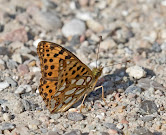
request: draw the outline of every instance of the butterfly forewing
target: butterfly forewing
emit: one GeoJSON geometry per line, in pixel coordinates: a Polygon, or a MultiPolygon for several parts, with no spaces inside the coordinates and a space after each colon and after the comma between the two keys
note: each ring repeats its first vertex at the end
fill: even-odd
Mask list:
{"type": "Polygon", "coordinates": [[[80,99],[87,91],[92,83],[93,78],[92,71],[76,57],[76,56],[66,49],[59,45],[54,43],[45,41],[41,41],[38,45],[37,51],[40,60],[42,77],[40,81],[39,92],[48,107],[51,113],[52,112],[64,111],[66,110],[80,99]]]}

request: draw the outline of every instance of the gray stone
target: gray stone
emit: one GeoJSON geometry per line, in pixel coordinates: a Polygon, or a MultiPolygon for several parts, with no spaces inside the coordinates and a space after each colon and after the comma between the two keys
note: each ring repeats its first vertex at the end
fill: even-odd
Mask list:
{"type": "Polygon", "coordinates": [[[50,131],[49,130],[48,135],[61,135],[55,131],[50,131]]]}
{"type": "Polygon", "coordinates": [[[65,37],[67,37],[77,35],[82,35],[85,31],[86,30],[85,25],[83,21],[76,19],[74,19],[65,24],[62,28],[62,32],[65,37]]]}
{"type": "Polygon", "coordinates": [[[112,123],[104,123],[103,126],[109,129],[116,129],[116,125],[112,123]]]}
{"type": "Polygon", "coordinates": [[[30,111],[31,109],[30,102],[26,100],[25,101],[23,98],[22,103],[26,111],[30,111]]]}
{"type": "Polygon", "coordinates": [[[142,91],[140,87],[132,85],[128,87],[125,91],[125,93],[138,93],[136,92],[141,93],[141,91],[142,91]]]}
{"type": "Polygon", "coordinates": [[[7,102],[7,100],[1,99],[0,100],[0,105],[5,104],[3,103],[7,102]]]}
{"type": "Polygon", "coordinates": [[[147,90],[152,87],[153,88],[157,90],[161,90],[164,91],[165,89],[162,85],[157,82],[152,80],[148,78],[143,78],[139,80],[138,79],[138,83],[137,86],[146,90],[147,90]]]}
{"type": "Polygon", "coordinates": [[[5,47],[0,47],[0,55],[5,55],[9,54],[8,49],[5,47]]]}
{"type": "Polygon", "coordinates": [[[59,29],[60,27],[61,29],[62,23],[58,16],[55,14],[51,12],[44,12],[36,11],[36,13],[35,11],[33,15],[32,13],[33,18],[36,22],[38,24],[44,28],[44,29],[48,31],[53,31],[51,30],[55,31],[59,29]]]}
{"type": "Polygon", "coordinates": [[[152,114],[157,112],[158,109],[156,104],[152,101],[148,100],[146,100],[141,103],[141,107],[140,108],[146,113],[152,114]]]}
{"type": "Polygon", "coordinates": [[[32,89],[30,85],[21,85],[16,89],[15,93],[17,94],[21,94],[26,92],[30,92],[32,89]]]}
{"type": "Polygon", "coordinates": [[[10,104],[10,110],[11,108],[13,112],[17,114],[18,114],[24,111],[24,107],[21,101],[17,100],[14,100],[13,104],[10,104]]]}
{"type": "Polygon", "coordinates": [[[16,81],[9,77],[6,77],[5,79],[12,87],[16,87],[18,85],[16,81]]]}
{"type": "Polygon", "coordinates": [[[132,134],[133,135],[155,135],[147,129],[146,129],[142,127],[138,127],[137,130],[136,128],[132,134]]]}
{"type": "Polygon", "coordinates": [[[140,118],[145,122],[152,121],[154,118],[154,116],[147,116],[140,118]]]}
{"type": "Polygon", "coordinates": [[[2,82],[0,82],[0,91],[1,91],[7,88],[8,86],[9,88],[9,83],[6,81],[2,82]]]}
{"type": "Polygon", "coordinates": [[[66,135],[82,135],[81,131],[77,129],[74,130],[70,132],[65,134],[66,135]]]}
{"type": "Polygon", "coordinates": [[[67,118],[70,120],[75,121],[79,121],[83,120],[83,115],[79,113],[75,112],[70,112],[72,113],[68,113],[67,118]]]}
{"type": "Polygon", "coordinates": [[[7,63],[7,67],[10,69],[15,69],[18,65],[15,61],[11,60],[10,59],[7,63]]]}
{"type": "Polygon", "coordinates": [[[15,124],[9,123],[4,123],[0,124],[0,129],[3,130],[11,130],[15,128],[15,124]]]}

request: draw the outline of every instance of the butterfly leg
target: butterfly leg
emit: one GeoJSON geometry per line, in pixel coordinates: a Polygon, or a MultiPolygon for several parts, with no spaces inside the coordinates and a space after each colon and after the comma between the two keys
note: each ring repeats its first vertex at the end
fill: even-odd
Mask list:
{"type": "Polygon", "coordinates": [[[96,90],[100,88],[102,88],[102,99],[107,106],[107,103],[104,97],[104,90],[103,86],[99,86],[94,89],[96,90]]]}
{"type": "Polygon", "coordinates": [[[82,101],[80,109],[80,111],[81,113],[84,106],[83,104],[85,99],[87,95],[88,94],[85,94],[82,101]]]}

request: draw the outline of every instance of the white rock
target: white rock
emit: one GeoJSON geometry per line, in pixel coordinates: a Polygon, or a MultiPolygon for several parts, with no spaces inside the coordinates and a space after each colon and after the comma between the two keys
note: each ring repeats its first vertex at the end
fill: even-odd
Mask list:
{"type": "Polygon", "coordinates": [[[40,39],[38,39],[33,42],[33,46],[35,46],[37,48],[39,42],[43,40],[40,39]]]}
{"type": "Polygon", "coordinates": [[[85,31],[86,30],[84,22],[78,19],[74,19],[70,21],[63,26],[62,31],[63,35],[66,37],[77,35],[82,35],[85,31]]]}
{"type": "Polygon", "coordinates": [[[100,119],[104,119],[105,117],[105,113],[100,113],[99,115],[98,113],[96,117],[100,119]]]}
{"type": "Polygon", "coordinates": [[[142,67],[138,66],[132,66],[134,67],[130,67],[126,69],[127,74],[128,73],[130,77],[134,77],[135,79],[139,79],[146,76],[146,72],[145,71],[142,67]]]}
{"type": "Polygon", "coordinates": [[[76,15],[77,18],[84,21],[91,20],[92,18],[92,17],[90,13],[91,12],[78,12],[76,15]]]}
{"type": "Polygon", "coordinates": [[[0,82],[0,91],[4,90],[5,88],[9,87],[9,83],[5,81],[4,82],[0,82]]]}
{"type": "Polygon", "coordinates": [[[17,94],[21,94],[26,92],[30,92],[32,89],[30,85],[21,85],[16,89],[15,93],[17,94]]]}
{"type": "Polygon", "coordinates": [[[36,72],[40,72],[42,70],[38,67],[34,67],[30,68],[31,71],[35,73],[36,72]]]}
{"type": "Polygon", "coordinates": [[[122,125],[124,124],[118,123],[117,126],[118,129],[123,129],[124,126],[122,125]]]}

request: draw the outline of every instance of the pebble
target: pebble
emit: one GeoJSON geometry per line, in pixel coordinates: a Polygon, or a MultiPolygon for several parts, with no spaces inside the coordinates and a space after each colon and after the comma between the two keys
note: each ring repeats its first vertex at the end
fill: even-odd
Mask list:
{"type": "Polygon", "coordinates": [[[6,113],[3,114],[3,119],[7,122],[11,120],[12,116],[10,114],[6,113]]]}
{"type": "Polygon", "coordinates": [[[123,124],[119,123],[118,123],[116,127],[119,129],[123,129],[124,128],[123,124]]]}
{"type": "Polygon", "coordinates": [[[6,77],[5,79],[10,86],[15,87],[18,85],[16,81],[9,77],[6,77]]]}
{"type": "Polygon", "coordinates": [[[109,129],[115,129],[116,127],[116,125],[112,123],[105,123],[102,125],[109,129]]]}
{"type": "Polygon", "coordinates": [[[9,41],[14,41],[27,42],[28,40],[28,36],[26,30],[23,28],[20,28],[16,29],[8,33],[4,36],[4,40],[9,41]]]}
{"type": "Polygon", "coordinates": [[[72,113],[68,113],[67,117],[69,120],[76,121],[80,121],[84,119],[82,118],[84,118],[82,114],[75,112],[70,112],[72,113]]]}
{"type": "Polygon", "coordinates": [[[135,129],[133,133],[135,135],[155,135],[147,129],[143,127],[141,127],[136,129],[135,129]]]}
{"type": "Polygon", "coordinates": [[[136,92],[141,93],[142,92],[141,88],[137,86],[133,85],[130,85],[125,91],[125,93],[138,93],[136,92]]]}
{"type": "Polygon", "coordinates": [[[84,22],[78,19],[74,19],[70,21],[65,24],[62,28],[62,32],[65,37],[67,37],[77,35],[82,35],[85,31],[85,26],[84,22]]]}
{"type": "Polygon", "coordinates": [[[142,120],[145,122],[152,121],[154,118],[154,116],[145,116],[141,118],[143,119],[142,120]]]}
{"type": "Polygon", "coordinates": [[[108,132],[109,134],[113,135],[118,133],[118,131],[113,129],[109,129],[108,132]]]}
{"type": "Polygon", "coordinates": [[[28,126],[31,130],[35,130],[39,128],[37,127],[42,124],[41,123],[39,120],[30,120],[32,121],[28,121],[28,126]]]}
{"type": "Polygon", "coordinates": [[[42,133],[46,134],[48,131],[47,129],[43,128],[40,129],[42,133]]]}
{"type": "Polygon", "coordinates": [[[16,125],[15,124],[4,122],[6,123],[1,123],[0,125],[0,129],[3,130],[10,130],[14,129],[16,125]]]}
{"type": "Polygon", "coordinates": [[[29,101],[23,99],[22,102],[23,105],[26,111],[30,111],[31,110],[31,106],[29,101]]]}
{"type": "Polygon", "coordinates": [[[39,25],[47,31],[51,31],[54,30],[53,32],[54,32],[60,28],[61,28],[62,24],[61,20],[60,19],[55,13],[49,12],[44,12],[36,11],[32,13],[31,13],[33,17],[33,18],[38,25],[39,25]]]}
{"type": "Polygon", "coordinates": [[[51,118],[56,120],[60,118],[61,117],[60,113],[55,114],[51,115],[51,118]]]}
{"type": "Polygon", "coordinates": [[[140,107],[145,113],[152,114],[157,112],[158,111],[158,107],[157,106],[154,102],[149,100],[146,100],[141,103],[141,107],[140,107]]]}
{"type": "Polygon", "coordinates": [[[92,14],[91,16],[90,12],[78,12],[76,15],[77,18],[84,21],[91,20],[92,18],[92,14]]]}
{"type": "Polygon", "coordinates": [[[101,113],[97,115],[96,118],[103,119],[105,118],[105,114],[103,113],[101,113]]]}
{"type": "Polygon", "coordinates": [[[89,0],[79,0],[80,7],[81,6],[87,6],[89,2],[89,0]]]}
{"type": "Polygon", "coordinates": [[[9,87],[9,83],[6,81],[2,82],[0,82],[0,91],[1,91],[9,87]]]}
{"type": "Polygon", "coordinates": [[[144,89],[145,90],[150,89],[148,88],[153,88],[157,90],[162,90],[162,92],[165,88],[160,84],[159,83],[148,78],[143,78],[139,80],[138,79],[138,83],[137,86],[144,89]]]}
{"type": "Polygon", "coordinates": [[[103,41],[100,43],[100,49],[103,50],[101,49],[105,50],[108,50],[113,48],[117,46],[118,45],[114,42],[115,41],[111,39],[107,39],[103,41]]]}
{"type": "Polygon", "coordinates": [[[29,129],[27,127],[23,126],[18,126],[20,127],[16,127],[12,132],[13,135],[19,135],[17,134],[24,135],[29,135],[30,133],[29,129]]]}
{"type": "Polygon", "coordinates": [[[102,32],[104,29],[104,27],[102,26],[103,25],[98,22],[94,20],[87,20],[87,23],[86,21],[88,28],[97,33],[102,32]]]}
{"type": "Polygon", "coordinates": [[[37,48],[39,42],[43,40],[40,39],[38,39],[33,42],[33,46],[35,46],[37,48]]]}
{"type": "Polygon", "coordinates": [[[161,52],[161,47],[160,46],[156,41],[152,46],[152,51],[157,52],[161,52]]]}
{"type": "Polygon", "coordinates": [[[12,55],[12,60],[18,62],[18,63],[22,63],[22,59],[20,54],[18,53],[16,53],[12,55]]]}
{"type": "Polygon", "coordinates": [[[19,65],[15,62],[17,61],[10,60],[8,62],[7,60],[7,65],[8,69],[14,69],[19,65]]]}
{"type": "Polygon", "coordinates": [[[66,135],[82,135],[81,131],[77,129],[75,130],[74,130],[70,132],[65,134],[66,135]]]}
{"type": "Polygon", "coordinates": [[[30,85],[20,85],[15,91],[16,94],[22,94],[23,93],[32,91],[32,89],[30,85]]]}
{"type": "Polygon", "coordinates": [[[19,73],[19,74],[24,75],[28,73],[29,73],[29,69],[27,65],[21,64],[17,67],[17,69],[19,73]]]}
{"type": "Polygon", "coordinates": [[[24,107],[21,101],[17,100],[16,99],[13,103],[13,104],[10,105],[10,111],[12,108],[12,110],[15,114],[19,114],[23,112],[24,111],[24,107]]]}
{"type": "Polygon", "coordinates": [[[25,45],[23,43],[19,41],[14,41],[16,42],[13,42],[9,45],[12,49],[13,50],[19,49],[25,45]]]}
{"type": "Polygon", "coordinates": [[[166,42],[165,42],[161,44],[161,49],[164,51],[166,51],[166,42]]]}
{"type": "Polygon", "coordinates": [[[138,66],[132,66],[134,67],[130,67],[126,69],[126,73],[128,73],[130,77],[134,77],[136,79],[140,79],[146,76],[146,72],[142,67],[138,66]]]}
{"type": "Polygon", "coordinates": [[[0,65],[4,65],[5,63],[1,58],[0,61],[0,65]]]}
{"type": "Polygon", "coordinates": [[[60,134],[55,131],[50,131],[49,130],[48,135],[58,135],[60,134]]]}
{"type": "Polygon", "coordinates": [[[5,55],[9,53],[8,50],[8,48],[2,46],[1,48],[0,46],[0,55],[5,55]]]}

